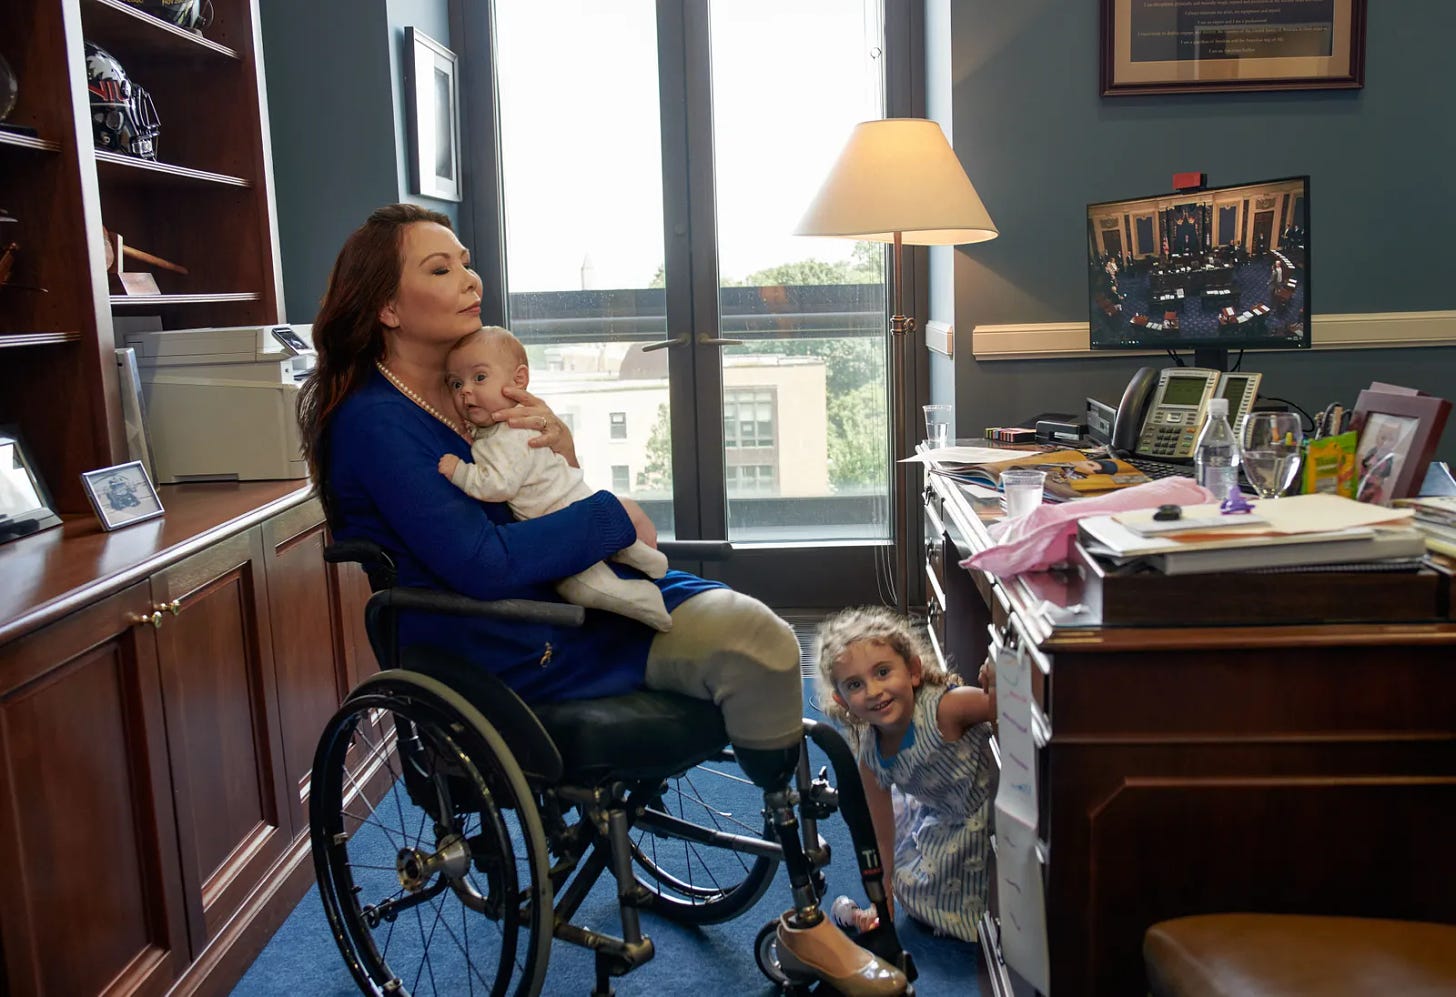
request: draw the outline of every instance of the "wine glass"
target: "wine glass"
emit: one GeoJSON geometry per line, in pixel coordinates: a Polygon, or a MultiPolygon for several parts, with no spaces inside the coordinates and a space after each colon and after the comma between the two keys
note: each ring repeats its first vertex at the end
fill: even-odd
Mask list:
{"type": "Polygon", "coordinates": [[[1280,412],[1254,412],[1247,416],[1244,424],[1242,465],[1246,476],[1260,498],[1273,499],[1280,497],[1291,485],[1299,469],[1303,434],[1300,418],[1296,413],[1280,412]]]}

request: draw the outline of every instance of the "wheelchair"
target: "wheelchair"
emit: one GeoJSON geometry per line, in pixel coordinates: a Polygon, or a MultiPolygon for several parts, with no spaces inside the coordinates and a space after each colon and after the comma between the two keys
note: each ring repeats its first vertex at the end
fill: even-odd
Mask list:
{"type": "MultiPolygon", "coordinates": [[[[331,718],[319,740],[312,771],[310,814],[311,851],[328,924],[353,978],[364,994],[397,997],[470,994],[533,997],[541,992],[554,939],[594,952],[594,997],[613,995],[613,981],[653,958],[654,944],[642,929],[642,911],[692,926],[733,920],[753,907],[770,887],[783,853],[759,790],[737,769],[719,711],[712,703],[656,691],[530,707],[492,674],[435,649],[398,646],[397,623],[400,612],[485,616],[580,626],[586,614],[575,605],[514,600],[482,602],[451,593],[395,586],[394,563],[380,547],[366,541],[341,541],[326,548],[328,561],[361,563],[374,590],[365,611],[367,633],[382,670],[358,684],[331,718]],[[572,921],[604,871],[614,879],[621,932],[615,936],[572,921]]],[[[852,752],[834,728],[805,719],[805,737],[825,750],[840,789],[830,783],[827,767],[812,777],[806,742],[790,794],[815,896],[823,898],[830,849],[818,833],[818,821],[844,811],[867,893],[878,905],[881,926],[855,939],[915,979],[913,960],[900,946],[885,901],[871,821],[852,752]]],[[[786,994],[835,993],[828,984],[790,972],[778,961],[775,917],[758,932],[754,953],[761,971],[786,994]]],[[[691,541],[662,546],[690,550],[691,541]]]]}

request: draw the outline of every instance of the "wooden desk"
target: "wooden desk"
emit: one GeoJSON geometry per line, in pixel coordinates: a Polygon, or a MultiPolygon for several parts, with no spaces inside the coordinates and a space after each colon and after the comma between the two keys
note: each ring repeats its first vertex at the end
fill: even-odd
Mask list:
{"type": "MultiPolygon", "coordinates": [[[[1105,627],[1085,615],[1056,623],[1043,602],[1066,608],[1080,602],[1080,579],[1048,572],[1004,580],[958,568],[959,560],[990,543],[981,516],[994,517],[991,502],[978,507],[954,481],[931,473],[925,496],[929,614],[934,646],[963,675],[973,678],[989,642],[988,627],[1030,649],[1036,701],[1050,720],[1051,737],[1037,753],[1040,834],[1048,859],[1044,877],[1051,986],[1057,997],[1145,993],[1140,945],[1145,927],[1165,917],[1223,911],[1322,913],[1456,922],[1456,750],[1456,625],[1448,617],[1375,625],[1177,627],[1105,627]]],[[[993,920],[984,926],[982,993],[1030,993],[1030,987],[999,960],[993,920]]]]}

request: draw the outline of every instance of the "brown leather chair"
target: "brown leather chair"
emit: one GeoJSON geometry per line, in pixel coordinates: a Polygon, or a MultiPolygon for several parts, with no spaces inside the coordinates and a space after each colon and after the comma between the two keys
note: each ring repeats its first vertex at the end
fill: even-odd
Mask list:
{"type": "Polygon", "coordinates": [[[1419,997],[1456,994],[1456,925],[1365,918],[1237,913],[1183,917],[1154,924],[1146,933],[1142,947],[1151,997],[1314,997],[1419,997]]]}

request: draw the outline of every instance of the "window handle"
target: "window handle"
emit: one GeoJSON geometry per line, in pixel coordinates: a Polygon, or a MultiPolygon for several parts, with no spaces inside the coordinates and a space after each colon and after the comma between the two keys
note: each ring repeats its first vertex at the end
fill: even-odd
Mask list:
{"type": "Polygon", "coordinates": [[[689,337],[684,334],[662,341],[652,343],[643,347],[641,351],[643,353],[656,351],[668,348],[673,348],[685,345],[689,342],[689,337]]]}
{"type": "Polygon", "coordinates": [[[744,341],[735,339],[709,337],[705,334],[699,333],[696,341],[699,345],[712,346],[731,346],[744,345],[744,341]]]}

